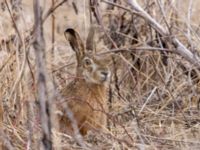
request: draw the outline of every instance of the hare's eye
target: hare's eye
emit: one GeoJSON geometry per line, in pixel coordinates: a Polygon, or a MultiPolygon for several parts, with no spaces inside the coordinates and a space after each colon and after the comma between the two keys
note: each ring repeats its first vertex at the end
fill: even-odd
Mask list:
{"type": "Polygon", "coordinates": [[[88,66],[92,64],[91,60],[87,58],[86,60],[85,58],[85,65],[88,66]]]}

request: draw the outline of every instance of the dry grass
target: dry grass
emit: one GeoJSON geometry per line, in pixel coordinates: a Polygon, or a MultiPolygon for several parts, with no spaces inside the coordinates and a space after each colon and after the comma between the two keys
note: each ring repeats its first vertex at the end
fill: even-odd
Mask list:
{"type": "MultiPolygon", "coordinates": [[[[109,51],[114,54],[112,67],[113,73],[110,85],[108,103],[110,110],[108,114],[108,128],[103,131],[98,131],[90,132],[83,140],[85,147],[81,147],[74,138],[58,131],[56,121],[52,121],[52,131],[53,147],[56,149],[68,148],[67,149],[131,149],[178,149],[200,149],[200,111],[198,107],[200,104],[200,95],[199,68],[195,66],[178,54],[174,53],[175,47],[171,44],[170,40],[157,33],[146,21],[139,16],[131,13],[126,10],[106,4],[106,0],[102,0],[99,5],[102,24],[98,25],[96,21],[96,17],[92,17],[93,23],[97,28],[97,35],[95,39],[97,49],[101,53],[109,51]],[[104,33],[104,30],[108,33],[107,37],[104,33]]],[[[41,120],[39,110],[37,86],[38,82],[36,72],[35,56],[34,52],[33,43],[34,36],[32,33],[34,26],[34,21],[33,4],[31,0],[26,0],[6,1],[10,9],[10,14],[4,0],[0,4],[0,93],[1,107],[0,111],[1,123],[0,139],[8,149],[39,149],[42,135],[41,124],[41,120]]],[[[69,0],[57,8],[53,13],[55,17],[55,25],[52,29],[52,13],[43,23],[44,31],[47,77],[47,84],[48,96],[54,103],[59,97],[59,90],[67,85],[74,77],[75,61],[75,56],[68,44],[64,38],[63,33],[66,28],[72,27],[79,31],[83,39],[86,38],[88,29],[90,25],[90,16],[88,4],[88,0],[78,1],[69,0]],[[72,2],[77,7],[78,13],[77,15],[74,9],[72,2]],[[52,40],[52,31],[54,35],[52,40]]],[[[141,6],[160,24],[166,29],[170,29],[170,36],[178,38],[193,54],[199,56],[200,41],[199,16],[199,0],[189,0],[181,6],[182,0],[167,1],[153,0],[146,1],[142,0],[138,1],[141,6]]],[[[43,6],[43,13],[46,14],[51,6],[51,1],[40,1],[43,6]]],[[[116,0],[116,3],[131,10],[130,5],[121,0],[116,0]]],[[[52,108],[53,117],[56,111],[52,108]]],[[[60,0],[55,5],[62,1],[60,0]]]]}

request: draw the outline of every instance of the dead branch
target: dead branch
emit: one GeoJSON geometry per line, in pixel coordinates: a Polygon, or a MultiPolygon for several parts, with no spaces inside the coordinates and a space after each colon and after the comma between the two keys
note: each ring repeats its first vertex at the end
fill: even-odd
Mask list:
{"type": "Polygon", "coordinates": [[[138,4],[136,0],[128,0],[129,4],[131,5],[133,10],[139,13],[135,14],[138,15],[147,21],[151,26],[153,28],[159,33],[163,36],[167,37],[168,36],[172,37],[169,39],[172,43],[176,49],[175,50],[177,53],[193,64],[199,68],[200,66],[200,59],[197,55],[193,53],[188,49],[187,49],[185,45],[180,42],[177,38],[171,35],[170,35],[169,31],[168,31],[162,26],[153,18],[138,4]]]}
{"type": "Polygon", "coordinates": [[[128,0],[129,4],[132,6],[132,10],[118,4],[111,2],[110,2],[106,0],[103,0],[101,1],[110,5],[112,5],[121,9],[123,9],[143,18],[144,19],[149,23],[152,28],[153,28],[160,34],[167,39],[173,44],[176,49],[174,51],[180,55],[188,61],[193,64],[199,68],[200,66],[200,59],[197,55],[193,53],[188,49],[187,49],[185,45],[180,42],[177,38],[172,35],[170,35],[170,31],[168,31],[162,26],[153,18],[138,4],[136,0],[128,0]]]}

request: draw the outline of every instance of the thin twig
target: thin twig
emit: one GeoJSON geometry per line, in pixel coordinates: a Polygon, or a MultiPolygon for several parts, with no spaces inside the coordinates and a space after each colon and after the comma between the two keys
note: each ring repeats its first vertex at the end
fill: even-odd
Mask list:
{"type": "Polygon", "coordinates": [[[5,3],[7,8],[9,12],[10,17],[11,17],[14,27],[15,30],[18,36],[20,41],[20,46],[23,42],[23,41],[19,30],[16,23],[14,18],[9,7],[7,0],[5,0],[5,3]]]}
{"type": "Polygon", "coordinates": [[[151,47],[136,47],[132,48],[125,48],[111,49],[108,51],[102,52],[97,54],[100,55],[104,55],[110,53],[124,52],[128,52],[139,51],[137,50],[142,51],[153,51],[151,52],[158,51],[162,51],[160,52],[165,51],[166,52],[177,53],[172,49],[163,48],[151,47]]]}
{"type": "Polygon", "coordinates": [[[51,14],[52,13],[59,7],[64,4],[64,3],[68,1],[69,0],[62,0],[62,1],[58,3],[58,4],[53,7],[50,8],[44,16],[42,20],[42,23],[46,22],[45,21],[51,14]]]}

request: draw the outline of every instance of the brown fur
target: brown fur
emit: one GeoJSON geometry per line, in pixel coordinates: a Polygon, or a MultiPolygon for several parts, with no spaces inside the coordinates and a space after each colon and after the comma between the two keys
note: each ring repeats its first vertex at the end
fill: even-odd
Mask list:
{"type": "Polygon", "coordinates": [[[62,132],[72,133],[73,131],[71,123],[68,117],[65,112],[65,104],[68,104],[68,106],[71,110],[76,121],[81,134],[83,135],[87,134],[87,131],[93,128],[99,129],[100,128],[106,128],[107,121],[106,112],[108,111],[107,104],[107,87],[110,75],[110,71],[108,67],[109,63],[108,59],[97,56],[93,53],[93,49],[91,41],[93,37],[93,31],[89,33],[89,36],[87,40],[87,50],[85,50],[84,45],[77,32],[71,29],[65,31],[69,41],[72,48],[76,53],[77,59],[77,77],[66,87],[62,89],[61,94],[64,98],[64,102],[60,102],[58,106],[63,115],[59,118],[60,122],[60,128],[62,132]]]}

